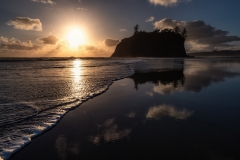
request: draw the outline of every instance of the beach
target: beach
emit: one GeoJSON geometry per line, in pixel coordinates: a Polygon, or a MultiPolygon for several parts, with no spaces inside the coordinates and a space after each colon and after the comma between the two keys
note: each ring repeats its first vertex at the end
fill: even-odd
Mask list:
{"type": "MultiPolygon", "coordinates": [[[[231,60],[227,59],[213,60],[184,60],[184,67],[174,67],[170,69],[158,70],[139,70],[129,77],[114,82],[105,93],[88,100],[75,109],[68,112],[55,127],[34,139],[25,147],[10,158],[11,160],[24,159],[238,159],[240,156],[239,152],[240,146],[239,130],[240,120],[238,113],[239,109],[237,96],[240,91],[239,78],[239,60],[231,60]],[[215,75],[211,75],[214,71],[215,75]]],[[[182,64],[182,60],[177,60],[177,64],[182,64]]],[[[136,62],[135,69],[139,65],[136,62]]]]}
{"type": "Polygon", "coordinates": [[[0,9],[0,142],[0,160],[77,160],[81,159],[92,160],[98,159],[109,160],[205,160],[240,160],[240,100],[240,23],[239,0],[225,1],[217,1],[201,0],[1,0],[0,9]]]}

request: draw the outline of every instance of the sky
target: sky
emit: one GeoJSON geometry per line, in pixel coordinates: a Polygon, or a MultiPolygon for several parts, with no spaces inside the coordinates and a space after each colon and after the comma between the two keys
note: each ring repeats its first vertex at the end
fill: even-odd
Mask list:
{"type": "Polygon", "coordinates": [[[109,57],[114,51],[118,43],[123,39],[132,36],[134,32],[133,28],[137,23],[140,27],[140,30],[150,32],[156,29],[161,29],[172,28],[179,26],[181,30],[186,27],[188,34],[188,38],[185,44],[187,53],[204,51],[223,50],[240,50],[240,13],[239,9],[240,5],[240,0],[144,0],[1,0],[0,7],[0,57],[68,57],[72,56],[79,57],[109,57]]]}

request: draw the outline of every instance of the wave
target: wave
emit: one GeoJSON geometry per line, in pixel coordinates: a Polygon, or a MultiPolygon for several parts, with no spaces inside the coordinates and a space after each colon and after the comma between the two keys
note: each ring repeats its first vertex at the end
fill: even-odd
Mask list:
{"type": "MultiPolygon", "coordinates": [[[[111,63],[107,62],[109,66],[110,65],[118,65],[120,62],[122,66],[124,63],[126,68],[124,74],[117,75],[106,83],[105,79],[101,80],[104,82],[98,90],[89,93],[82,97],[66,97],[62,99],[48,100],[43,101],[27,102],[20,102],[0,104],[0,112],[3,117],[0,121],[0,159],[6,159],[10,158],[12,154],[18,151],[26,145],[31,142],[32,139],[40,135],[55,126],[67,112],[74,109],[79,106],[86,101],[99,95],[107,91],[113,82],[124,78],[130,76],[135,73],[129,64],[141,62],[142,60],[123,59],[114,61],[114,59],[111,63]],[[13,115],[9,115],[10,112],[13,115]]],[[[101,62],[103,66],[106,66],[105,62],[101,62]]],[[[91,65],[87,66],[89,69],[91,65]]]]}

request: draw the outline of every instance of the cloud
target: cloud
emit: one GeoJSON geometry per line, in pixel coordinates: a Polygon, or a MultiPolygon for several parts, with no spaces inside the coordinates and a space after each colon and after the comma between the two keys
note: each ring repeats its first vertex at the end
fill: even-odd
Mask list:
{"type": "Polygon", "coordinates": [[[37,2],[47,4],[51,4],[52,5],[57,3],[55,2],[54,2],[51,0],[32,0],[30,1],[37,2]]]}
{"type": "Polygon", "coordinates": [[[127,30],[125,29],[121,29],[118,31],[123,32],[127,32],[127,30]]]}
{"type": "Polygon", "coordinates": [[[147,115],[146,116],[147,119],[159,119],[163,117],[168,116],[173,117],[173,118],[182,120],[187,118],[191,116],[194,113],[185,109],[181,110],[177,110],[175,107],[163,104],[163,105],[151,107],[148,111],[147,115]]]}
{"type": "Polygon", "coordinates": [[[161,5],[166,7],[173,6],[180,2],[188,2],[192,0],[149,0],[149,2],[155,5],[161,5]]]}
{"type": "Polygon", "coordinates": [[[81,7],[77,8],[77,10],[81,10],[86,11],[89,9],[85,8],[79,8],[81,7]]]}
{"type": "Polygon", "coordinates": [[[59,39],[54,36],[50,35],[52,36],[49,36],[45,38],[40,38],[36,40],[39,41],[45,44],[49,44],[54,45],[58,42],[59,39]]]}
{"type": "Polygon", "coordinates": [[[32,44],[32,42],[30,40],[25,42],[21,42],[20,40],[14,38],[10,39],[1,36],[0,39],[0,49],[3,50],[36,50],[41,49],[41,46],[36,45],[32,44]]]}
{"type": "Polygon", "coordinates": [[[105,44],[103,45],[110,47],[117,46],[120,42],[120,40],[109,39],[105,39],[103,43],[105,44]]]}
{"type": "MultiPolygon", "coordinates": [[[[78,48],[79,56],[86,57],[109,57],[112,53],[113,52],[112,49],[114,48],[107,48],[103,46],[103,42],[100,42],[101,46],[95,46],[90,44],[86,45],[79,46],[78,48]]],[[[69,50],[69,46],[68,45],[66,49],[69,50]]]]}
{"type": "Polygon", "coordinates": [[[187,29],[188,37],[188,41],[190,49],[205,50],[212,50],[220,48],[226,48],[234,46],[229,44],[228,43],[236,41],[240,41],[240,37],[236,36],[230,36],[228,31],[220,30],[212,26],[207,24],[203,21],[198,20],[194,21],[188,21],[190,22],[184,21],[179,21],[166,18],[161,20],[154,23],[154,27],[160,29],[164,29],[169,28],[171,29],[177,26],[178,26],[182,29],[185,28],[187,29]]]}
{"type": "Polygon", "coordinates": [[[28,17],[17,17],[13,19],[8,22],[7,21],[7,25],[12,26],[16,29],[25,30],[31,30],[38,31],[42,31],[42,22],[41,24],[40,19],[32,19],[28,17]]]}
{"type": "Polygon", "coordinates": [[[146,22],[150,22],[154,21],[154,17],[153,16],[151,17],[150,18],[146,20],[146,22]]]}
{"type": "Polygon", "coordinates": [[[95,50],[98,49],[93,46],[91,45],[86,45],[85,48],[87,50],[95,50]]]}
{"type": "MultiPolygon", "coordinates": [[[[67,40],[60,40],[55,44],[57,45],[52,45],[44,46],[47,50],[48,48],[47,53],[46,53],[42,56],[49,57],[53,57],[60,53],[65,52],[69,49],[69,44],[67,40]]],[[[67,56],[64,54],[62,55],[60,56],[67,56]]]]}

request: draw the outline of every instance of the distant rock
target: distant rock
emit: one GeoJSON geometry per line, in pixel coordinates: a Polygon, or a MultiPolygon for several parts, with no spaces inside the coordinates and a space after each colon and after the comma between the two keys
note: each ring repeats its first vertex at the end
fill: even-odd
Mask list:
{"type": "MultiPolygon", "coordinates": [[[[187,36],[188,35],[184,35],[183,31],[181,34],[178,27],[177,31],[169,29],[161,30],[163,31],[156,30],[152,32],[139,31],[135,31],[134,35],[128,38],[123,39],[117,46],[114,53],[113,52],[112,57],[189,57],[186,53],[184,45],[187,36]]],[[[185,29],[185,34],[186,34],[186,30],[185,29]]]]}

